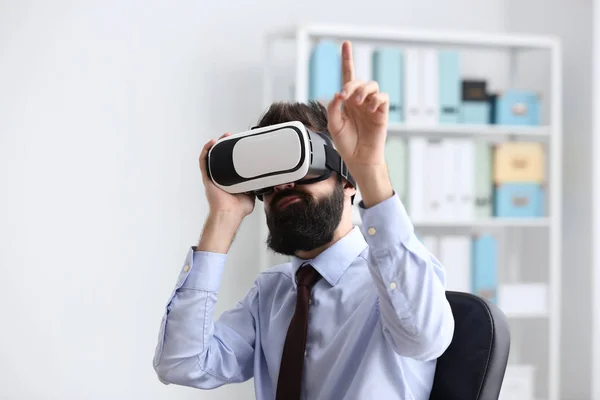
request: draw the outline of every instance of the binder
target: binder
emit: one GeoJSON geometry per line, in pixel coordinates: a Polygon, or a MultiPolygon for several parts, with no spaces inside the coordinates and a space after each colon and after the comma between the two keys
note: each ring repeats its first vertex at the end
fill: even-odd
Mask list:
{"type": "Polygon", "coordinates": [[[408,153],[409,169],[408,209],[411,219],[416,220],[423,220],[426,216],[424,204],[425,199],[424,192],[425,188],[424,181],[424,177],[428,168],[428,164],[426,160],[427,139],[419,137],[408,138],[409,154],[408,153]]]}
{"type": "Polygon", "coordinates": [[[492,216],[493,192],[492,169],[492,148],[488,143],[480,142],[475,143],[475,216],[478,218],[488,218],[492,216]]]}
{"type": "Polygon", "coordinates": [[[423,93],[423,124],[430,125],[437,125],[439,121],[439,67],[438,50],[428,48],[422,50],[422,66],[423,76],[421,81],[423,93]]]}
{"type": "Polygon", "coordinates": [[[440,219],[447,220],[454,220],[458,219],[457,215],[457,211],[459,207],[459,196],[460,180],[458,160],[458,146],[455,138],[443,139],[442,150],[441,164],[438,172],[440,176],[439,179],[442,192],[442,207],[440,219]]]}
{"type": "Polygon", "coordinates": [[[472,241],[470,237],[465,235],[452,235],[441,237],[439,245],[440,249],[440,260],[446,271],[446,290],[463,292],[468,293],[472,293],[471,256],[472,241]]]}
{"type": "Polygon", "coordinates": [[[467,221],[473,219],[475,206],[475,146],[473,140],[469,139],[457,139],[457,146],[458,150],[456,154],[458,158],[457,163],[458,190],[459,194],[457,201],[458,205],[457,216],[460,220],[467,221]]]}
{"type": "Polygon", "coordinates": [[[373,45],[368,44],[364,43],[357,43],[353,45],[353,57],[355,77],[357,79],[366,82],[374,80],[373,63],[373,58],[375,49],[373,45]]]}
{"type": "Polygon", "coordinates": [[[443,142],[438,140],[428,140],[426,146],[426,155],[427,165],[423,172],[424,181],[425,219],[430,221],[437,220],[443,217],[444,188],[440,176],[443,170],[443,142]]]}
{"type": "Polygon", "coordinates": [[[312,50],[309,65],[309,98],[320,102],[326,105],[330,102],[335,93],[341,91],[341,55],[339,51],[339,47],[334,41],[328,40],[324,40],[317,43],[312,50]]]}
{"type": "Polygon", "coordinates": [[[484,298],[493,303],[497,302],[498,279],[497,242],[495,237],[489,234],[484,234],[473,239],[473,293],[484,298]]]}
{"type": "Polygon", "coordinates": [[[439,52],[439,122],[442,124],[454,124],[459,122],[461,97],[461,83],[460,72],[459,53],[455,51],[443,50],[439,52]]]}
{"type": "Polygon", "coordinates": [[[390,179],[394,190],[397,194],[402,202],[406,205],[407,201],[407,194],[408,190],[407,185],[407,169],[406,167],[408,162],[407,157],[406,143],[402,138],[394,137],[388,137],[385,149],[385,157],[388,168],[390,179]]]}
{"type": "Polygon", "coordinates": [[[375,51],[373,55],[373,74],[374,80],[378,82],[381,91],[388,93],[390,102],[389,107],[389,122],[398,123],[403,122],[404,118],[404,113],[403,100],[404,96],[403,79],[403,55],[400,50],[392,48],[382,48],[375,51]]]}
{"type": "Polygon", "coordinates": [[[405,115],[405,120],[407,124],[419,125],[423,123],[424,115],[423,98],[422,100],[423,91],[421,82],[423,78],[422,73],[421,50],[418,48],[408,48],[404,50],[405,58],[404,76],[405,100],[404,98],[406,110],[405,115]]]}

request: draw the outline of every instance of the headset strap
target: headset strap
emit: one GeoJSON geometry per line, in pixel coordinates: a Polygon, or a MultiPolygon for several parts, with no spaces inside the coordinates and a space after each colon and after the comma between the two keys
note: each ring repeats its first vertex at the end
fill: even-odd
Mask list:
{"type": "Polygon", "coordinates": [[[356,184],[354,179],[351,175],[345,163],[342,158],[339,154],[333,147],[329,146],[325,146],[326,160],[326,165],[329,169],[337,172],[345,179],[349,182],[356,188],[356,184]]]}

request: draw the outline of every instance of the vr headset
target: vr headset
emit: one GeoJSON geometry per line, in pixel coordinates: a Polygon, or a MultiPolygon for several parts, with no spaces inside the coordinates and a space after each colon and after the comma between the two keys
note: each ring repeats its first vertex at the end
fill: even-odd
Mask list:
{"type": "Polygon", "coordinates": [[[356,185],[340,155],[336,151],[330,138],[324,134],[310,131],[300,121],[293,121],[260,128],[256,128],[220,139],[210,148],[207,159],[207,170],[209,176],[216,186],[229,193],[247,193],[255,195],[260,200],[276,186],[293,182],[297,185],[314,183],[327,179],[335,172],[356,187],[356,185]]]}

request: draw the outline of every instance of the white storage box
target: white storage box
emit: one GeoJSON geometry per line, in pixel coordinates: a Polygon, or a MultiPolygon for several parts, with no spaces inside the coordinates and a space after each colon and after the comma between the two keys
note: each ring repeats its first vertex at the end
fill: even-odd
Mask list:
{"type": "Polygon", "coordinates": [[[499,400],[534,400],[534,366],[530,365],[512,365],[508,364],[500,395],[499,400]]]}

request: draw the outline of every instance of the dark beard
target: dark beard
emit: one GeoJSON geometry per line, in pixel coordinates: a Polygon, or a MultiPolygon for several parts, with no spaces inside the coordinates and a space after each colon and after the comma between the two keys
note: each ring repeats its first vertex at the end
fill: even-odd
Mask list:
{"type": "Polygon", "coordinates": [[[278,210],[276,205],[267,215],[267,224],[269,228],[267,243],[268,247],[277,253],[284,255],[291,256],[298,251],[308,251],[330,243],[341,220],[344,204],[344,191],[342,183],[338,181],[332,194],[325,198],[317,200],[302,192],[294,190],[287,190],[276,193],[271,200],[272,204],[276,204],[282,198],[289,195],[296,195],[302,198],[298,201],[289,205],[282,210],[278,210]]]}

